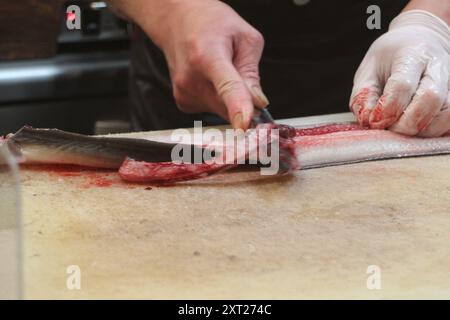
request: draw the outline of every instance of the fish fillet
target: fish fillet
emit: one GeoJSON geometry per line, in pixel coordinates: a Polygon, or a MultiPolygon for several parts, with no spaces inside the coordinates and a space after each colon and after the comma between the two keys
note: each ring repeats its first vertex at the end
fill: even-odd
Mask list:
{"type": "Polygon", "coordinates": [[[152,183],[171,183],[202,178],[237,167],[240,164],[247,164],[249,159],[253,156],[258,154],[259,149],[263,143],[270,149],[270,145],[276,141],[279,145],[279,167],[277,172],[278,176],[300,168],[296,155],[295,147],[293,138],[296,134],[295,128],[271,124],[259,124],[256,129],[248,131],[243,142],[243,148],[237,148],[235,144],[227,145],[218,145],[211,143],[204,146],[204,148],[212,148],[219,151],[216,159],[220,159],[219,163],[212,161],[200,164],[165,162],[151,163],[144,161],[138,161],[129,156],[119,169],[119,175],[124,180],[133,182],[152,183]],[[270,136],[270,130],[278,129],[280,134],[273,137],[270,136]],[[267,129],[264,136],[260,135],[262,129],[267,129]]]}
{"type": "MultiPolygon", "coordinates": [[[[369,161],[417,156],[426,156],[442,154],[450,154],[450,136],[435,138],[425,138],[405,136],[386,130],[370,130],[353,123],[345,123],[301,128],[295,128],[295,135],[280,141],[295,152],[296,159],[300,165],[301,169],[307,169],[369,161]]],[[[127,159],[119,170],[119,175],[125,180],[137,182],[165,182],[170,183],[179,181],[196,179],[205,177],[227,168],[226,166],[212,165],[173,164],[169,162],[155,164],[127,159]]]]}
{"type": "Polygon", "coordinates": [[[354,124],[337,124],[311,128],[297,129],[297,135],[294,139],[296,148],[296,153],[302,169],[314,168],[368,161],[397,158],[443,154],[450,154],[450,136],[446,136],[437,138],[425,138],[405,136],[386,130],[369,130],[354,124]]]}

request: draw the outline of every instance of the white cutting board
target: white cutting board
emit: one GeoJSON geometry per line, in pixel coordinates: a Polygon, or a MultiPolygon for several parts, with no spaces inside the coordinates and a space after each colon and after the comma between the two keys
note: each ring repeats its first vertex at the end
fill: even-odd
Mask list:
{"type": "MultiPolygon", "coordinates": [[[[258,175],[246,172],[230,172],[209,180],[192,182],[183,185],[146,190],[146,186],[130,186],[120,182],[115,173],[83,172],[79,173],[53,172],[26,169],[22,171],[24,207],[25,265],[25,298],[149,298],[153,299],[232,298],[236,299],[359,298],[450,298],[450,156],[381,161],[303,171],[277,179],[245,181],[258,175]],[[81,290],[67,288],[67,267],[77,265],[81,273],[81,290]],[[380,269],[381,290],[368,290],[367,284],[369,265],[380,269]]],[[[292,124],[305,124],[310,118],[288,121],[292,124]]],[[[319,117],[314,122],[323,123],[324,119],[319,117]]]]}

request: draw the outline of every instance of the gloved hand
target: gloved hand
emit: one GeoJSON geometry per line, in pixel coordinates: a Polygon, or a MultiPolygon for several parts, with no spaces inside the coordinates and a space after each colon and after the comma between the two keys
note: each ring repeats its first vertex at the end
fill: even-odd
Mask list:
{"type": "Polygon", "coordinates": [[[450,103],[449,92],[450,44],[450,29],[446,23],[429,12],[420,10],[411,10],[401,14],[392,21],[388,32],[375,41],[370,48],[355,75],[354,85],[350,101],[350,107],[361,124],[376,129],[388,129],[407,135],[440,136],[450,131],[450,103]]]}

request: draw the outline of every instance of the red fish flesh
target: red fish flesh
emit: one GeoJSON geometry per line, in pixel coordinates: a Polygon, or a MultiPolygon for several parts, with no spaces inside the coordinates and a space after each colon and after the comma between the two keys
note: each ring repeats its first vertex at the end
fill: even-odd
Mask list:
{"type": "MultiPolygon", "coordinates": [[[[293,150],[302,169],[306,169],[385,159],[443,154],[450,154],[450,135],[438,138],[425,138],[405,136],[386,130],[370,130],[353,123],[333,124],[300,128],[296,128],[293,135],[279,141],[293,150]]],[[[204,164],[197,165],[193,164],[151,163],[127,159],[119,170],[119,175],[125,180],[137,182],[174,182],[202,178],[229,168],[230,166],[214,164],[210,165],[204,164]]]]}

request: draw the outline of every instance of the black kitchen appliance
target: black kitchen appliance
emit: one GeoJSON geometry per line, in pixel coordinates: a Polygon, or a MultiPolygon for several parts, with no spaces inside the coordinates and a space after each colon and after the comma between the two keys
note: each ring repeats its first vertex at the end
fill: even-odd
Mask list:
{"type": "MultiPolygon", "coordinates": [[[[96,124],[105,131],[123,131],[127,129],[129,104],[128,97],[129,42],[128,23],[116,17],[108,8],[106,3],[101,1],[69,1],[64,4],[59,13],[59,32],[56,42],[56,55],[45,59],[7,60],[0,61],[0,135],[15,131],[24,125],[39,127],[55,127],[65,130],[88,134],[96,133],[96,124]],[[73,5],[80,7],[81,29],[69,29],[66,21],[75,17],[66,10],[73,5]],[[110,130],[104,122],[112,124],[110,130]]],[[[0,32],[0,44],[2,36],[0,32]]]]}

